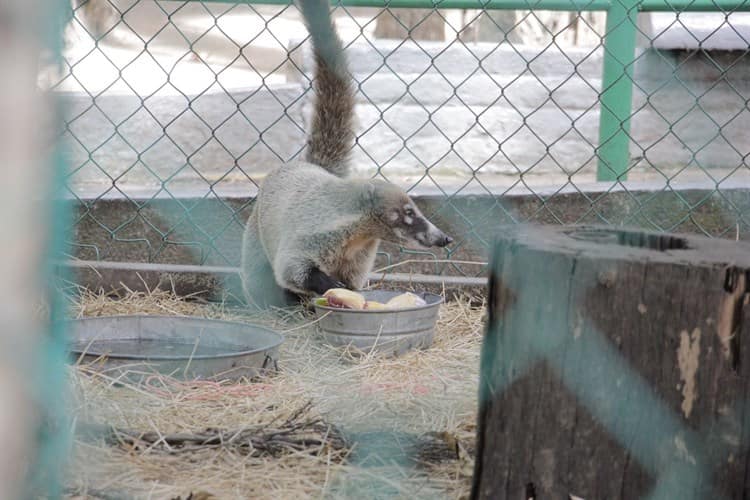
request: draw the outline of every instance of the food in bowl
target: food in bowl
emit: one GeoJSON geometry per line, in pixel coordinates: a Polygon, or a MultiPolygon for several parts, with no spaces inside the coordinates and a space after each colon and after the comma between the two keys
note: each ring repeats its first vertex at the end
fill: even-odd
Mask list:
{"type": "Polygon", "coordinates": [[[382,310],[403,309],[417,307],[426,305],[425,300],[409,291],[392,298],[387,302],[383,303],[375,301],[367,301],[364,296],[358,293],[347,289],[336,288],[327,290],[322,297],[316,300],[317,305],[337,308],[359,310],[382,310]]]}
{"type": "Polygon", "coordinates": [[[365,298],[360,294],[356,292],[341,288],[337,288],[333,289],[329,289],[324,293],[323,298],[327,300],[327,306],[332,307],[351,309],[364,309],[366,304],[365,298]]]}
{"type": "Polygon", "coordinates": [[[369,310],[387,310],[388,306],[385,304],[381,302],[375,301],[366,301],[364,309],[369,310]]]}
{"type": "Polygon", "coordinates": [[[418,296],[410,292],[406,292],[391,299],[385,304],[386,308],[393,309],[410,308],[415,307],[427,305],[426,304],[425,300],[418,296]]]}
{"type": "Polygon", "coordinates": [[[321,297],[313,301],[314,309],[318,318],[317,325],[322,334],[324,341],[333,346],[340,347],[355,348],[354,352],[369,352],[390,353],[397,356],[413,349],[427,349],[432,343],[440,306],[444,299],[439,295],[428,293],[417,293],[418,297],[425,301],[424,306],[392,308],[395,303],[387,304],[395,298],[404,294],[404,290],[359,290],[355,292],[363,296],[366,303],[363,309],[358,310],[339,307],[329,307],[327,298],[321,297]]]}

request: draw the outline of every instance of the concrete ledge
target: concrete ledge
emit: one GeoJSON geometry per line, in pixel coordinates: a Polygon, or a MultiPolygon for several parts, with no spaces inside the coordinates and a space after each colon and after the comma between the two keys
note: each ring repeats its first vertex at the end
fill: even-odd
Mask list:
{"type": "MultiPolygon", "coordinates": [[[[415,202],[434,222],[456,239],[449,252],[442,249],[433,253],[407,254],[394,245],[383,243],[375,265],[375,270],[399,262],[411,261],[391,270],[407,274],[484,277],[488,249],[493,238],[508,226],[520,223],[541,224],[564,224],[591,223],[717,236],[750,240],[750,227],[744,215],[750,213],[750,181],[745,177],[720,183],[720,192],[716,183],[707,178],[682,184],[650,183],[603,184],[596,189],[584,190],[567,182],[557,187],[549,186],[534,193],[499,195],[497,191],[447,197],[436,194],[414,195],[415,202]],[[476,263],[472,264],[453,264],[445,259],[476,263]]],[[[104,199],[75,203],[74,214],[77,223],[69,236],[73,245],[70,253],[79,260],[205,266],[239,266],[243,225],[251,210],[253,199],[248,197],[227,198],[197,197],[151,200],[104,199]]],[[[160,274],[149,282],[171,284],[165,274],[160,274]]],[[[164,270],[146,265],[135,269],[143,272],[164,270]]],[[[140,279],[133,272],[129,284],[138,286],[140,279]]],[[[181,279],[173,278],[176,287],[181,286],[181,279]]],[[[216,271],[220,276],[228,273],[216,271]]]]}

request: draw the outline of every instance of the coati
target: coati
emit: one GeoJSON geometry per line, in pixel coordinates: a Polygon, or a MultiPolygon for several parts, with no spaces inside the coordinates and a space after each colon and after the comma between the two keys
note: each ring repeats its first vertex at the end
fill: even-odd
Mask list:
{"type": "Polygon", "coordinates": [[[354,91],[348,72],[342,43],[334,27],[327,0],[299,0],[299,6],[311,37],[315,61],[314,89],[315,95],[311,132],[307,142],[306,160],[285,164],[268,175],[262,182],[243,236],[241,274],[244,291],[249,302],[260,307],[289,304],[291,299],[322,293],[331,288],[361,289],[372,267],[380,239],[408,247],[444,247],[453,240],[425,218],[403,189],[382,180],[349,178],[350,152],[353,140],[354,91]]]}

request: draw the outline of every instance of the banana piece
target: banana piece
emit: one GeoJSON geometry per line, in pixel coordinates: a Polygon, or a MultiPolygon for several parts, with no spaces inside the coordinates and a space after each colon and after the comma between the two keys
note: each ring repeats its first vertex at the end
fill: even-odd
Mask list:
{"type": "Polygon", "coordinates": [[[327,300],[330,307],[351,309],[360,310],[365,308],[366,301],[362,295],[356,292],[340,288],[333,289],[330,289],[323,295],[327,300]]]}
{"type": "Polygon", "coordinates": [[[426,302],[420,297],[410,292],[406,292],[391,299],[386,303],[386,307],[395,309],[416,307],[426,305],[426,302]]]}
{"type": "Polygon", "coordinates": [[[374,301],[366,301],[364,309],[367,310],[382,310],[389,309],[387,305],[380,302],[374,301]]]}

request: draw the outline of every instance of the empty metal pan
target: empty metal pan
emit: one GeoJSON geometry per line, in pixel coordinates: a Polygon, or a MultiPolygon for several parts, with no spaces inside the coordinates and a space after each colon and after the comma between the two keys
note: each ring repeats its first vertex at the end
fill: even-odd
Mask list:
{"type": "Polygon", "coordinates": [[[124,315],[71,320],[70,325],[71,338],[69,349],[74,360],[83,363],[94,363],[96,367],[106,370],[125,370],[132,372],[155,371],[184,379],[209,378],[251,378],[275,367],[278,359],[278,349],[283,340],[281,335],[263,327],[244,323],[180,316],[124,315]]]}

